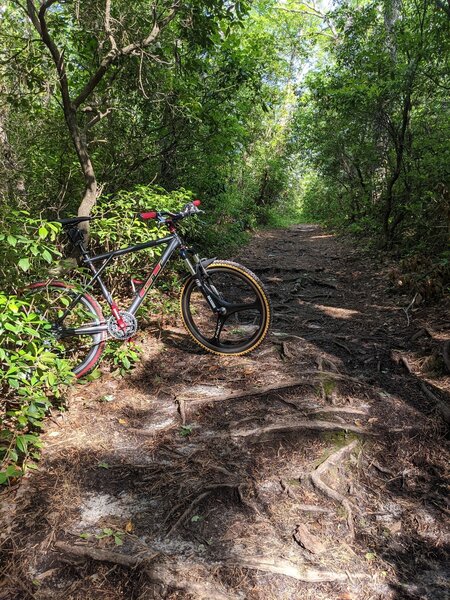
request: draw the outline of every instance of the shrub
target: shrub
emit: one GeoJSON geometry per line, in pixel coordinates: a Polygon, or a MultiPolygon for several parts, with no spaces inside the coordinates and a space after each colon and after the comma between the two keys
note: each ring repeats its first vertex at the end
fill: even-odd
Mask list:
{"type": "Polygon", "coordinates": [[[32,467],[39,454],[40,443],[38,433],[43,425],[43,420],[54,399],[61,400],[63,391],[61,384],[68,384],[73,378],[67,364],[45,345],[49,325],[34,310],[25,297],[18,297],[17,292],[26,282],[32,270],[38,279],[47,277],[50,263],[60,254],[55,245],[59,228],[57,224],[44,222],[40,219],[32,218],[27,211],[12,211],[7,209],[2,212],[2,230],[6,233],[0,234],[0,250],[2,257],[0,273],[4,282],[4,290],[0,292],[0,473],[0,483],[7,483],[10,479],[22,475],[27,468],[32,467]]]}

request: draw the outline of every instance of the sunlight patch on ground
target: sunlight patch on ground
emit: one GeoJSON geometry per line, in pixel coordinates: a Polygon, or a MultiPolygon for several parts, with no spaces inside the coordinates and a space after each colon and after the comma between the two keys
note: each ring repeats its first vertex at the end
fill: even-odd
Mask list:
{"type": "Polygon", "coordinates": [[[92,493],[86,497],[80,509],[80,518],[77,527],[81,529],[97,525],[103,518],[110,517],[129,518],[132,513],[140,512],[145,508],[142,502],[137,502],[135,497],[128,493],[123,494],[121,497],[117,498],[105,493],[92,493]]]}
{"type": "Polygon", "coordinates": [[[316,304],[315,307],[320,310],[328,316],[335,318],[342,319],[350,319],[356,316],[361,314],[360,311],[329,306],[322,305],[316,304]]]}

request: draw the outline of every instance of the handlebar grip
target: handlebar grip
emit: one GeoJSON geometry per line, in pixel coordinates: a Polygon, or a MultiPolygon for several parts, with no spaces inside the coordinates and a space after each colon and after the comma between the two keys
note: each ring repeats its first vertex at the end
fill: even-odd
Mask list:
{"type": "Polygon", "coordinates": [[[158,214],[158,213],[154,211],[150,211],[148,212],[140,213],[140,217],[144,220],[151,219],[156,219],[158,214]]]}

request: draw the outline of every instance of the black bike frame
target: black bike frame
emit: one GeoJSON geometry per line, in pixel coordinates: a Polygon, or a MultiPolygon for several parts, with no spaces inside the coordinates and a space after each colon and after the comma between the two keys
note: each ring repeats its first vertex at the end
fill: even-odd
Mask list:
{"type": "MultiPolygon", "coordinates": [[[[110,307],[112,313],[120,325],[122,320],[118,306],[101,278],[102,273],[114,258],[130,253],[166,244],[166,247],[160,259],[140,289],[136,293],[132,302],[126,312],[135,314],[145,299],[148,292],[176,250],[180,249],[180,256],[185,262],[190,273],[193,275],[197,272],[188,257],[188,250],[179,235],[175,231],[166,237],[91,257],[81,241],[79,245],[83,263],[89,267],[93,274],[91,280],[85,285],[83,290],[78,294],[66,309],[58,321],[62,323],[73,307],[83,295],[97,281],[104,297],[110,307]],[[104,261],[97,270],[95,263],[104,261]]],[[[108,329],[107,323],[90,327],[83,327],[65,330],[65,335],[82,335],[99,333],[108,329]]]]}

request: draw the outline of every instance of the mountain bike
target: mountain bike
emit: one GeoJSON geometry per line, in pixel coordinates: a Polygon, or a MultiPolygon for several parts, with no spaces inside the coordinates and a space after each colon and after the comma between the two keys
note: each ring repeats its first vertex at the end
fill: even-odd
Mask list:
{"type": "Polygon", "coordinates": [[[188,274],[180,293],[180,307],[183,323],[194,342],[206,351],[219,355],[244,355],[256,349],[264,339],[270,327],[272,310],[269,297],[259,278],[244,266],[227,260],[203,259],[184,241],[178,230],[178,225],[182,219],[198,214],[200,201],[196,200],[187,204],[178,214],[164,210],[143,212],[138,216],[144,220],[156,220],[158,225],[167,228],[168,236],[113,251],[92,256],[88,253],[84,233],[78,225],[95,217],[77,217],[58,220],[71,243],[77,248],[80,257],[79,264],[88,268],[92,276],[84,286],[72,285],[63,281],[53,280],[31,284],[28,289],[34,309],[46,320],[48,334],[45,341],[59,357],[69,360],[74,374],[79,378],[91,372],[100,360],[107,339],[128,340],[134,336],[138,329],[136,314],[156,280],[161,274],[172,256],[177,252],[186,265],[188,274]],[[116,303],[101,276],[114,258],[156,246],[164,246],[161,257],[143,282],[132,280],[133,296],[131,305],[123,311],[116,303]],[[96,283],[99,287],[111,314],[105,317],[98,301],[88,292],[96,283]]]}

